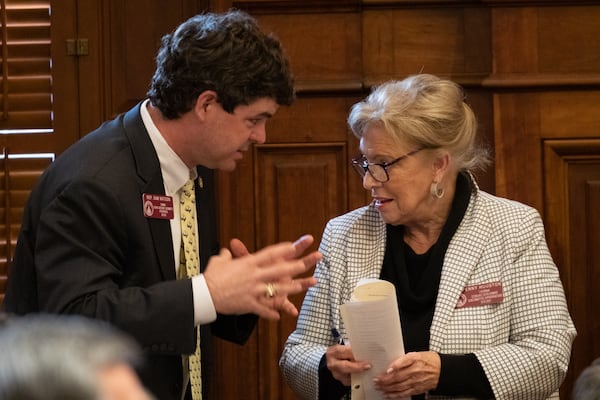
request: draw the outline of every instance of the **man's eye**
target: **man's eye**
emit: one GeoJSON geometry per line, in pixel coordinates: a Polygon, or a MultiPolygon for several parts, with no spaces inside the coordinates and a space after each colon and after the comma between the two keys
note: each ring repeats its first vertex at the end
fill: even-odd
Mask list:
{"type": "Polygon", "coordinates": [[[251,126],[255,126],[261,123],[262,119],[258,118],[254,118],[256,119],[249,119],[248,122],[251,126]]]}

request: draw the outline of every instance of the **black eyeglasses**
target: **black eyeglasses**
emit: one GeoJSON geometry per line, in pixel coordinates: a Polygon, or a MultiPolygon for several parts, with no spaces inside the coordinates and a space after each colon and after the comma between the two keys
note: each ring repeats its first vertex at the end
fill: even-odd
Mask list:
{"type": "Polygon", "coordinates": [[[422,150],[422,148],[419,148],[397,158],[390,162],[382,163],[369,163],[364,155],[357,159],[352,159],[352,164],[355,169],[361,177],[365,178],[364,177],[368,171],[374,180],[383,183],[389,181],[388,168],[393,165],[406,158],[422,150]]]}

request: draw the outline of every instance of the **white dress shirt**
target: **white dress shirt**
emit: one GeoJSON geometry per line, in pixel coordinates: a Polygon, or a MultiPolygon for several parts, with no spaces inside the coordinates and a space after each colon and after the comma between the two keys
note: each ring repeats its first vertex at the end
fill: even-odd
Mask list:
{"type": "MultiPolygon", "coordinates": [[[[181,239],[180,214],[179,208],[180,190],[190,178],[197,179],[197,173],[195,169],[190,170],[168,144],[152,120],[148,111],[149,100],[147,98],[141,106],[141,115],[143,122],[158,156],[166,195],[171,196],[173,200],[174,218],[170,220],[174,258],[174,265],[177,273],[179,266],[181,239]]],[[[203,274],[191,277],[193,293],[195,325],[207,324],[216,320],[216,311],[203,274]]]]}

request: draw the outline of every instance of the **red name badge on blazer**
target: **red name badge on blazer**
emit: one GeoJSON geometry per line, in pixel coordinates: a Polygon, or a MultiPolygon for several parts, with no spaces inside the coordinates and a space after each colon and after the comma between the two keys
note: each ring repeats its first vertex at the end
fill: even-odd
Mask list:
{"type": "Polygon", "coordinates": [[[491,283],[486,283],[469,286],[466,287],[460,296],[456,308],[460,308],[473,307],[485,305],[502,303],[503,299],[503,295],[502,282],[489,282],[491,283]]]}
{"type": "Polygon", "coordinates": [[[147,218],[162,219],[173,219],[174,217],[173,200],[171,196],[169,196],[158,194],[151,194],[143,193],[143,206],[144,214],[147,218]]]}

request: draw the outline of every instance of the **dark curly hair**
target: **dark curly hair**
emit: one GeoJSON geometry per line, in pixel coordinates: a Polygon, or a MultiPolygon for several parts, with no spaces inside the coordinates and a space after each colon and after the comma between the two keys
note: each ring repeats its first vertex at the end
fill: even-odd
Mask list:
{"type": "Polygon", "coordinates": [[[262,32],[254,18],[239,10],[232,10],[223,14],[208,13],[197,15],[184,22],[172,33],[164,36],[156,59],[157,67],[147,94],[154,106],[158,107],[166,118],[175,119],[192,109],[198,96],[204,91],[213,89],[217,94],[217,99],[225,111],[231,113],[239,105],[246,105],[260,98],[272,98],[280,105],[290,105],[294,98],[293,83],[287,59],[284,55],[280,42],[275,38],[262,32]]]}

